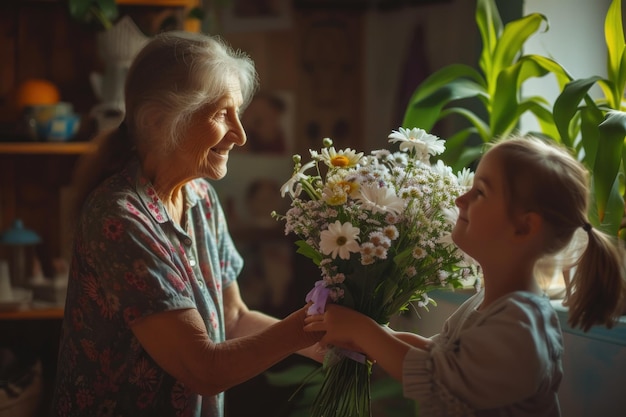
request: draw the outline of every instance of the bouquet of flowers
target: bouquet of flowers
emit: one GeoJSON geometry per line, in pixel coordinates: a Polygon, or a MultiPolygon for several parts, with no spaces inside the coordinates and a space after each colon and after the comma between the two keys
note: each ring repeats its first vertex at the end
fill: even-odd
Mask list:
{"type": "MultiPolygon", "coordinates": [[[[454,201],[472,182],[473,174],[468,168],[456,175],[441,161],[431,165],[430,158],[445,151],[444,141],[420,129],[400,129],[389,134],[389,142],[400,144],[397,151],[377,150],[368,155],[350,149],[336,150],[329,138],[323,140],[321,152],[310,150],[311,160],[303,165],[299,155],[294,156],[294,174],[281,189],[282,196],[291,196],[291,206],[285,214],[272,213],[275,219],[285,221],[285,233],[297,235],[298,253],[305,255],[319,266],[322,277],[307,296],[307,301],[314,301],[308,313],[317,314],[323,313],[327,299],[354,309],[372,318],[382,325],[387,324],[392,316],[415,304],[423,307],[434,301],[427,296],[433,289],[459,287],[477,276],[475,265],[452,243],[450,234],[458,213],[454,201]]],[[[336,349],[330,349],[326,356],[324,382],[313,404],[312,417],[370,416],[370,388],[371,365],[362,354],[336,349]]]]}

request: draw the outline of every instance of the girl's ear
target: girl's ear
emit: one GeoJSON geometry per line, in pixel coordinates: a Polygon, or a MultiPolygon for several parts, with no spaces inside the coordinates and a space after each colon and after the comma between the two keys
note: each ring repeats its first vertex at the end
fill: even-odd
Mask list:
{"type": "Polygon", "coordinates": [[[543,220],[541,216],[537,213],[533,212],[527,212],[517,216],[516,223],[515,231],[516,237],[525,238],[533,237],[539,234],[543,227],[543,220]]]}

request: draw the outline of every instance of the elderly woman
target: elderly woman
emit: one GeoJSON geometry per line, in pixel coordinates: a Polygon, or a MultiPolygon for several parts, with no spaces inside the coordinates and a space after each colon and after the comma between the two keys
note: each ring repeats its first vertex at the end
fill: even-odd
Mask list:
{"type": "Polygon", "coordinates": [[[223,391],[257,375],[294,352],[319,360],[313,346],[321,335],[303,332],[305,307],[280,320],[249,309],[241,298],[236,279],[244,264],[229,235],[221,205],[207,178],[215,181],[226,175],[229,150],[246,143],[246,135],[240,122],[240,113],[257,89],[257,77],[252,60],[216,39],[199,34],[167,32],[154,37],[136,57],[127,76],[125,121],[114,131],[97,137],[98,151],[80,163],[77,172],[80,211],[74,241],[53,405],[54,416],[223,416],[223,391]]]}

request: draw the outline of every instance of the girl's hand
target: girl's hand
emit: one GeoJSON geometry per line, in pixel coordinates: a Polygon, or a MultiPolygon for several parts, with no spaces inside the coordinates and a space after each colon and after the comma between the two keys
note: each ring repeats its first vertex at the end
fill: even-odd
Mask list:
{"type": "Polygon", "coordinates": [[[359,330],[362,326],[364,321],[371,321],[368,317],[354,310],[334,304],[330,304],[326,306],[326,313],[319,315],[313,315],[305,317],[305,323],[304,330],[310,332],[325,332],[325,334],[319,342],[321,346],[331,345],[354,351],[361,352],[362,350],[359,346],[357,340],[359,330]]]}

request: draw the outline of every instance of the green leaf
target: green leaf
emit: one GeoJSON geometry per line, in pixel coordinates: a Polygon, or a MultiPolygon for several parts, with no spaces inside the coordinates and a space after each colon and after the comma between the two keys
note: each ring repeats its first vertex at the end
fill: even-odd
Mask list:
{"type": "Polygon", "coordinates": [[[543,97],[531,97],[528,102],[523,100],[520,105],[525,107],[529,112],[535,116],[540,128],[542,134],[557,142],[561,142],[558,130],[556,127],[551,109],[546,105],[549,103],[543,103],[543,97]]]}
{"type": "Polygon", "coordinates": [[[611,107],[615,109],[620,109],[620,106],[626,81],[626,71],[624,71],[625,49],[626,44],[624,38],[621,8],[621,0],[613,0],[606,15],[605,24],[605,37],[607,48],[607,65],[608,79],[615,85],[611,95],[607,96],[611,107]]]}
{"type": "Polygon", "coordinates": [[[441,117],[441,110],[452,101],[486,94],[483,87],[476,83],[467,79],[460,78],[449,82],[441,86],[429,95],[423,96],[420,94],[415,94],[416,98],[411,100],[406,110],[403,122],[403,126],[408,128],[417,127],[430,131],[435,124],[441,117]]]}
{"type": "Polygon", "coordinates": [[[475,133],[475,129],[471,128],[465,128],[467,129],[462,129],[445,139],[446,147],[444,152],[440,155],[440,159],[452,168],[455,172],[463,169],[466,165],[458,165],[457,163],[464,148],[466,147],[468,139],[471,134],[475,133]]]}
{"type": "Polygon", "coordinates": [[[533,13],[510,22],[505,26],[494,53],[492,73],[486,75],[488,82],[490,95],[496,93],[497,83],[496,85],[497,78],[502,70],[512,65],[517,57],[522,53],[522,47],[529,37],[538,31],[544,21],[547,27],[547,17],[537,13],[533,13]]]}
{"type": "MultiPolygon", "coordinates": [[[[598,210],[599,220],[604,223],[605,216],[610,193],[614,187],[616,178],[620,168],[622,152],[626,135],[626,113],[617,111],[611,111],[606,116],[605,120],[599,125],[600,137],[593,174],[598,210]]],[[[623,206],[621,214],[623,217],[623,206]]],[[[622,198],[622,207],[623,205],[623,196],[622,198]]]]}
{"type": "Polygon", "coordinates": [[[459,158],[458,165],[455,165],[458,171],[458,166],[471,166],[474,162],[480,158],[483,153],[484,147],[483,143],[480,145],[468,146],[464,149],[459,158]]]}
{"type": "Polygon", "coordinates": [[[563,143],[569,147],[573,147],[575,138],[571,137],[569,132],[570,124],[578,110],[582,100],[587,95],[589,90],[597,81],[603,79],[597,75],[583,79],[578,79],[568,83],[555,101],[553,109],[554,120],[560,135],[563,143]]]}
{"type": "Polygon", "coordinates": [[[113,22],[118,16],[118,8],[115,0],[68,0],[68,9],[71,17],[76,20],[82,23],[92,23],[95,19],[99,22],[102,28],[107,29],[111,27],[113,22]]]}
{"type": "Polygon", "coordinates": [[[68,0],[68,9],[71,17],[78,21],[85,22],[87,17],[88,12],[91,6],[92,1],[76,0],[68,0]]]}
{"type": "Polygon", "coordinates": [[[193,19],[203,20],[206,18],[206,14],[204,9],[200,7],[194,7],[188,12],[187,17],[193,19]]]}
{"type": "Polygon", "coordinates": [[[466,108],[462,107],[452,107],[443,111],[440,118],[444,118],[451,114],[457,114],[463,117],[468,121],[469,121],[474,128],[476,133],[479,135],[483,142],[488,142],[493,138],[491,130],[485,121],[482,120],[482,118],[472,111],[466,108]]]}
{"type": "MultiPolygon", "coordinates": [[[[532,68],[530,65],[535,65],[554,75],[561,90],[565,87],[566,84],[574,79],[574,78],[564,67],[554,60],[550,58],[534,54],[521,56],[520,61],[529,61],[524,63],[524,71],[528,71],[532,68]]],[[[529,76],[522,75],[522,79],[526,80],[529,76]]]]}
{"type": "Polygon", "coordinates": [[[503,26],[502,21],[494,0],[477,0],[476,19],[483,46],[479,61],[479,65],[485,74],[491,74],[493,71],[493,63],[492,56],[497,46],[498,39],[502,31],[503,26]]]}
{"type": "Polygon", "coordinates": [[[600,139],[599,124],[603,121],[605,116],[603,112],[594,105],[581,107],[579,121],[581,139],[579,145],[574,147],[579,151],[583,150],[583,154],[579,155],[579,159],[584,163],[593,174],[600,139]]]}
{"type": "Polygon", "coordinates": [[[96,0],[97,5],[100,10],[102,10],[103,15],[110,21],[114,21],[118,16],[118,9],[115,0],[96,0]]]}
{"type": "Polygon", "coordinates": [[[453,64],[440,69],[426,78],[417,88],[413,94],[410,101],[418,101],[422,100],[426,97],[431,95],[441,88],[458,79],[463,78],[472,80],[478,84],[482,85],[484,91],[485,83],[483,77],[473,68],[467,65],[461,64],[453,64]]]}
{"type": "Polygon", "coordinates": [[[295,243],[298,248],[296,252],[305,256],[313,261],[315,265],[319,265],[322,259],[322,255],[318,252],[310,245],[303,240],[299,240],[295,242],[295,243]]]}

